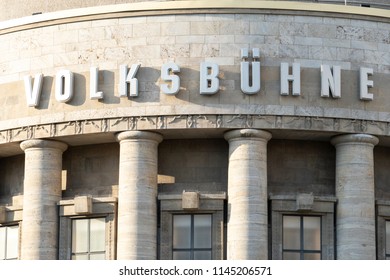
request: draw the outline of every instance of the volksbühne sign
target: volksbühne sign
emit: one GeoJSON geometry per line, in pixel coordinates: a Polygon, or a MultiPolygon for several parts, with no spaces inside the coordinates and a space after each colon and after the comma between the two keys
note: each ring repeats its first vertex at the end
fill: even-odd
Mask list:
{"type": "MultiPolygon", "coordinates": [[[[260,52],[258,48],[253,48],[251,58],[247,48],[241,49],[240,78],[241,90],[244,94],[251,95],[258,93],[261,89],[260,77],[261,73],[260,52]]],[[[324,98],[341,98],[341,67],[337,66],[321,65],[321,89],[320,96],[324,98]]],[[[298,96],[301,94],[301,72],[299,63],[292,63],[291,75],[289,63],[282,62],[280,65],[280,95],[285,96],[290,95],[290,83],[292,90],[291,95],[298,96]]],[[[216,94],[219,90],[219,68],[218,64],[210,62],[202,62],[200,65],[199,88],[200,95],[211,95],[216,94]]],[[[127,65],[121,65],[119,71],[119,97],[132,97],[136,98],[139,94],[137,74],[141,64],[131,64],[130,70],[127,65]]],[[[162,65],[161,70],[161,80],[165,82],[160,85],[161,92],[168,95],[176,95],[180,90],[180,66],[173,62],[169,62],[162,65]]],[[[69,70],[61,70],[57,72],[55,79],[55,97],[57,101],[65,103],[71,101],[74,95],[74,74],[69,70]]],[[[43,74],[39,73],[34,76],[34,82],[31,76],[24,76],[25,92],[28,106],[33,107],[38,107],[42,90],[43,78],[43,74]]],[[[360,100],[373,100],[373,94],[368,92],[369,88],[373,87],[373,81],[369,79],[369,75],[373,75],[373,68],[360,67],[360,100]]],[[[98,90],[98,79],[99,69],[96,67],[90,67],[90,100],[98,100],[104,98],[104,93],[98,90]]]]}

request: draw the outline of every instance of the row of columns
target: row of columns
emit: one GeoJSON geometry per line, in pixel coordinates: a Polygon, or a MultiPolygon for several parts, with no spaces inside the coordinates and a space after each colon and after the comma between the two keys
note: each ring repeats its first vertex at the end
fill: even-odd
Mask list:
{"type": "MultiPolygon", "coordinates": [[[[226,132],[224,137],[229,143],[228,200],[227,259],[268,259],[267,160],[267,144],[272,135],[267,131],[252,129],[239,129],[226,132]]],[[[159,133],[143,131],[128,131],[117,134],[117,139],[120,144],[117,255],[117,259],[132,259],[145,260],[156,259],[157,245],[157,212],[156,208],[157,186],[158,145],[163,139],[159,133]]],[[[352,134],[333,137],[331,141],[336,148],[336,195],[338,199],[336,232],[338,259],[375,259],[375,232],[373,148],[379,142],[375,136],[364,134],[352,134]]],[[[49,140],[28,140],[21,143],[21,147],[25,152],[25,171],[21,255],[21,259],[56,259],[58,247],[58,217],[57,204],[61,199],[61,186],[62,154],[68,146],[61,142],[49,140]]]]}

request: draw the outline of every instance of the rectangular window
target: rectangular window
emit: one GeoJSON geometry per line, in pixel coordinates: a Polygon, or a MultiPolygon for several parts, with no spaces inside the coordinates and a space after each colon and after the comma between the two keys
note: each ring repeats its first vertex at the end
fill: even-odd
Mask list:
{"type": "Polygon", "coordinates": [[[87,219],[74,219],[72,222],[72,260],[105,260],[105,231],[106,223],[105,218],[89,218],[87,219]]]}
{"type": "Polygon", "coordinates": [[[385,224],[386,230],[386,260],[390,260],[390,221],[386,221],[386,226],[385,224]]]}
{"type": "Polygon", "coordinates": [[[179,214],[177,215],[173,215],[173,259],[182,260],[212,260],[212,214],[179,214]]]}
{"type": "Polygon", "coordinates": [[[18,246],[19,230],[19,226],[17,225],[13,225],[15,226],[8,226],[0,227],[0,260],[11,260],[18,259],[18,253],[19,249],[18,246]]]}
{"type": "Polygon", "coordinates": [[[283,215],[283,259],[290,260],[321,260],[321,216],[309,216],[287,215],[283,215]]]}

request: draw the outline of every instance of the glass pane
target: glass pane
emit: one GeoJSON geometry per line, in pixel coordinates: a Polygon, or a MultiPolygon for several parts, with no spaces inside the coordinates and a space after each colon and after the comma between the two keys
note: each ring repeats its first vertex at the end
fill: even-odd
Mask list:
{"type": "Polygon", "coordinates": [[[74,253],[83,252],[87,252],[88,250],[88,219],[75,219],[77,220],[73,220],[72,229],[72,252],[74,253]]]}
{"type": "Polygon", "coordinates": [[[300,249],[300,217],[298,216],[283,216],[283,249],[300,249]]]}
{"type": "Polygon", "coordinates": [[[298,252],[283,252],[283,260],[300,260],[300,253],[298,252]]]}
{"type": "Polygon", "coordinates": [[[14,259],[18,258],[18,237],[19,227],[17,226],[11,226],[13,227],[8,227],[7,234],[7,247],[6,258],[9,259],[14,259]]]}
{"type": "Polygon", "coordinates": [[[304,260],[320,260],[321,258],[321,254],[319,253],[305,253],[304,256],[304,260]]]}
{"type": "Polygon", "coordinates": [[[212,219],[211,215],[195,215],[194,218],[194,248],[211,248],[211,219],[212,219]]]}
{"type": "Polygon", "coordinates": [[[194,260],[211,260],[211,251],[195,251],[194,254],[194,260]]]}
{"type": "Polygon", "coordinates": [[[191,216],[189,215],[174,215],[173,218],[173,248],[191,248],[191,216]]]}
{"type": "Polygon", "coordinates": [[[105,260],[105,254],[103,253],[97,253],[93,254],[90,254],[90,260],[105,260]]]}
{"type": "Polygon", "coordinates": [[[188,251],[174,251],[173,254],[173,260],[190,260],[190,252],[188,251]]]}
{"type": "Polygon", "coordinates": [[[304,249],[307,250],[320,250],[321,248],[321,218],[319,217],[315,217],[305,216],[307,217],[303,217],[304,239],[304,249]]]}
{"type": "Polygon", "coordinates": [[[390,221],[386,221],[386,254],[390,254],[390,221]]]}
{"type": "Polygon", "coordinates": [[[93,218],[95,219],[90,219],[90,252],[103,251],[105,251],[105,218],[93,218]]]}
{"type": "Polygon", "coordinates": [[[77,254],[79,255],[74,255],[72,256],[72,260],[88,260],[88,255],[86,254],[77,254]]]}
{"type": "Polygon", "coordinates": [[[5,258],[6,242],[6,227],[0,227],[0,260],[4,260],[5,258]]]}

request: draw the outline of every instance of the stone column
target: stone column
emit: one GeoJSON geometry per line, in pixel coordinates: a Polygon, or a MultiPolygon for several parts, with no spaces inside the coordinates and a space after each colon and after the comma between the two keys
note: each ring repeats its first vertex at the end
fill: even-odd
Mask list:
{"type": "Polygon", "coordinates": [[[156,259],[157,245],[157,181],[158,145],[162,140],[162,136],[156,133],[143,131],[128,131],[117,134],[117,139],[120,143],[119,191],[118,198],[118,218],[117,251],[117,259],[144,260],[151,260],[156,259]]]}
{"type": "Polygon", "coordinates": [[[62,169],[62,153],[68,148],[65,143],[55,141],[35,139],[37,140],[28,140],[21,143],[21,147],[25,153],[24,195],[23,204],[22,238],[21,247],[21,259],[44,260],[55,260],[58,256],[58,221],[59,221],[57,204],[61,199],[62,185],[61,187],[62,169]]]}
{"type": "Polygon", "coordinates": [[[376,258],[375,235],[375,205],[374,182],[374,169],[373,148],[378,143],[378,139],[374,136],[363,134],[352,134],[350,135],[343,135],[332,138],[331,142],[336,148],[336,194],[338,201],[336,212],[337,259],[350,259],[357,260],[362,259],[367,260],[376,258]]]}
{"type": "Polygon", "coordinates": [[[268,259],[268,225],[267,202],[267,143],[271,138],[271,134],[265,131],[252,129],[243,129],[239,130],[235,130],[225,133],[225,138],[229,143],[228,193],[228,217],[227,240],[227,257],[229,260],[244,259],[251,260],[268,259]]]}

